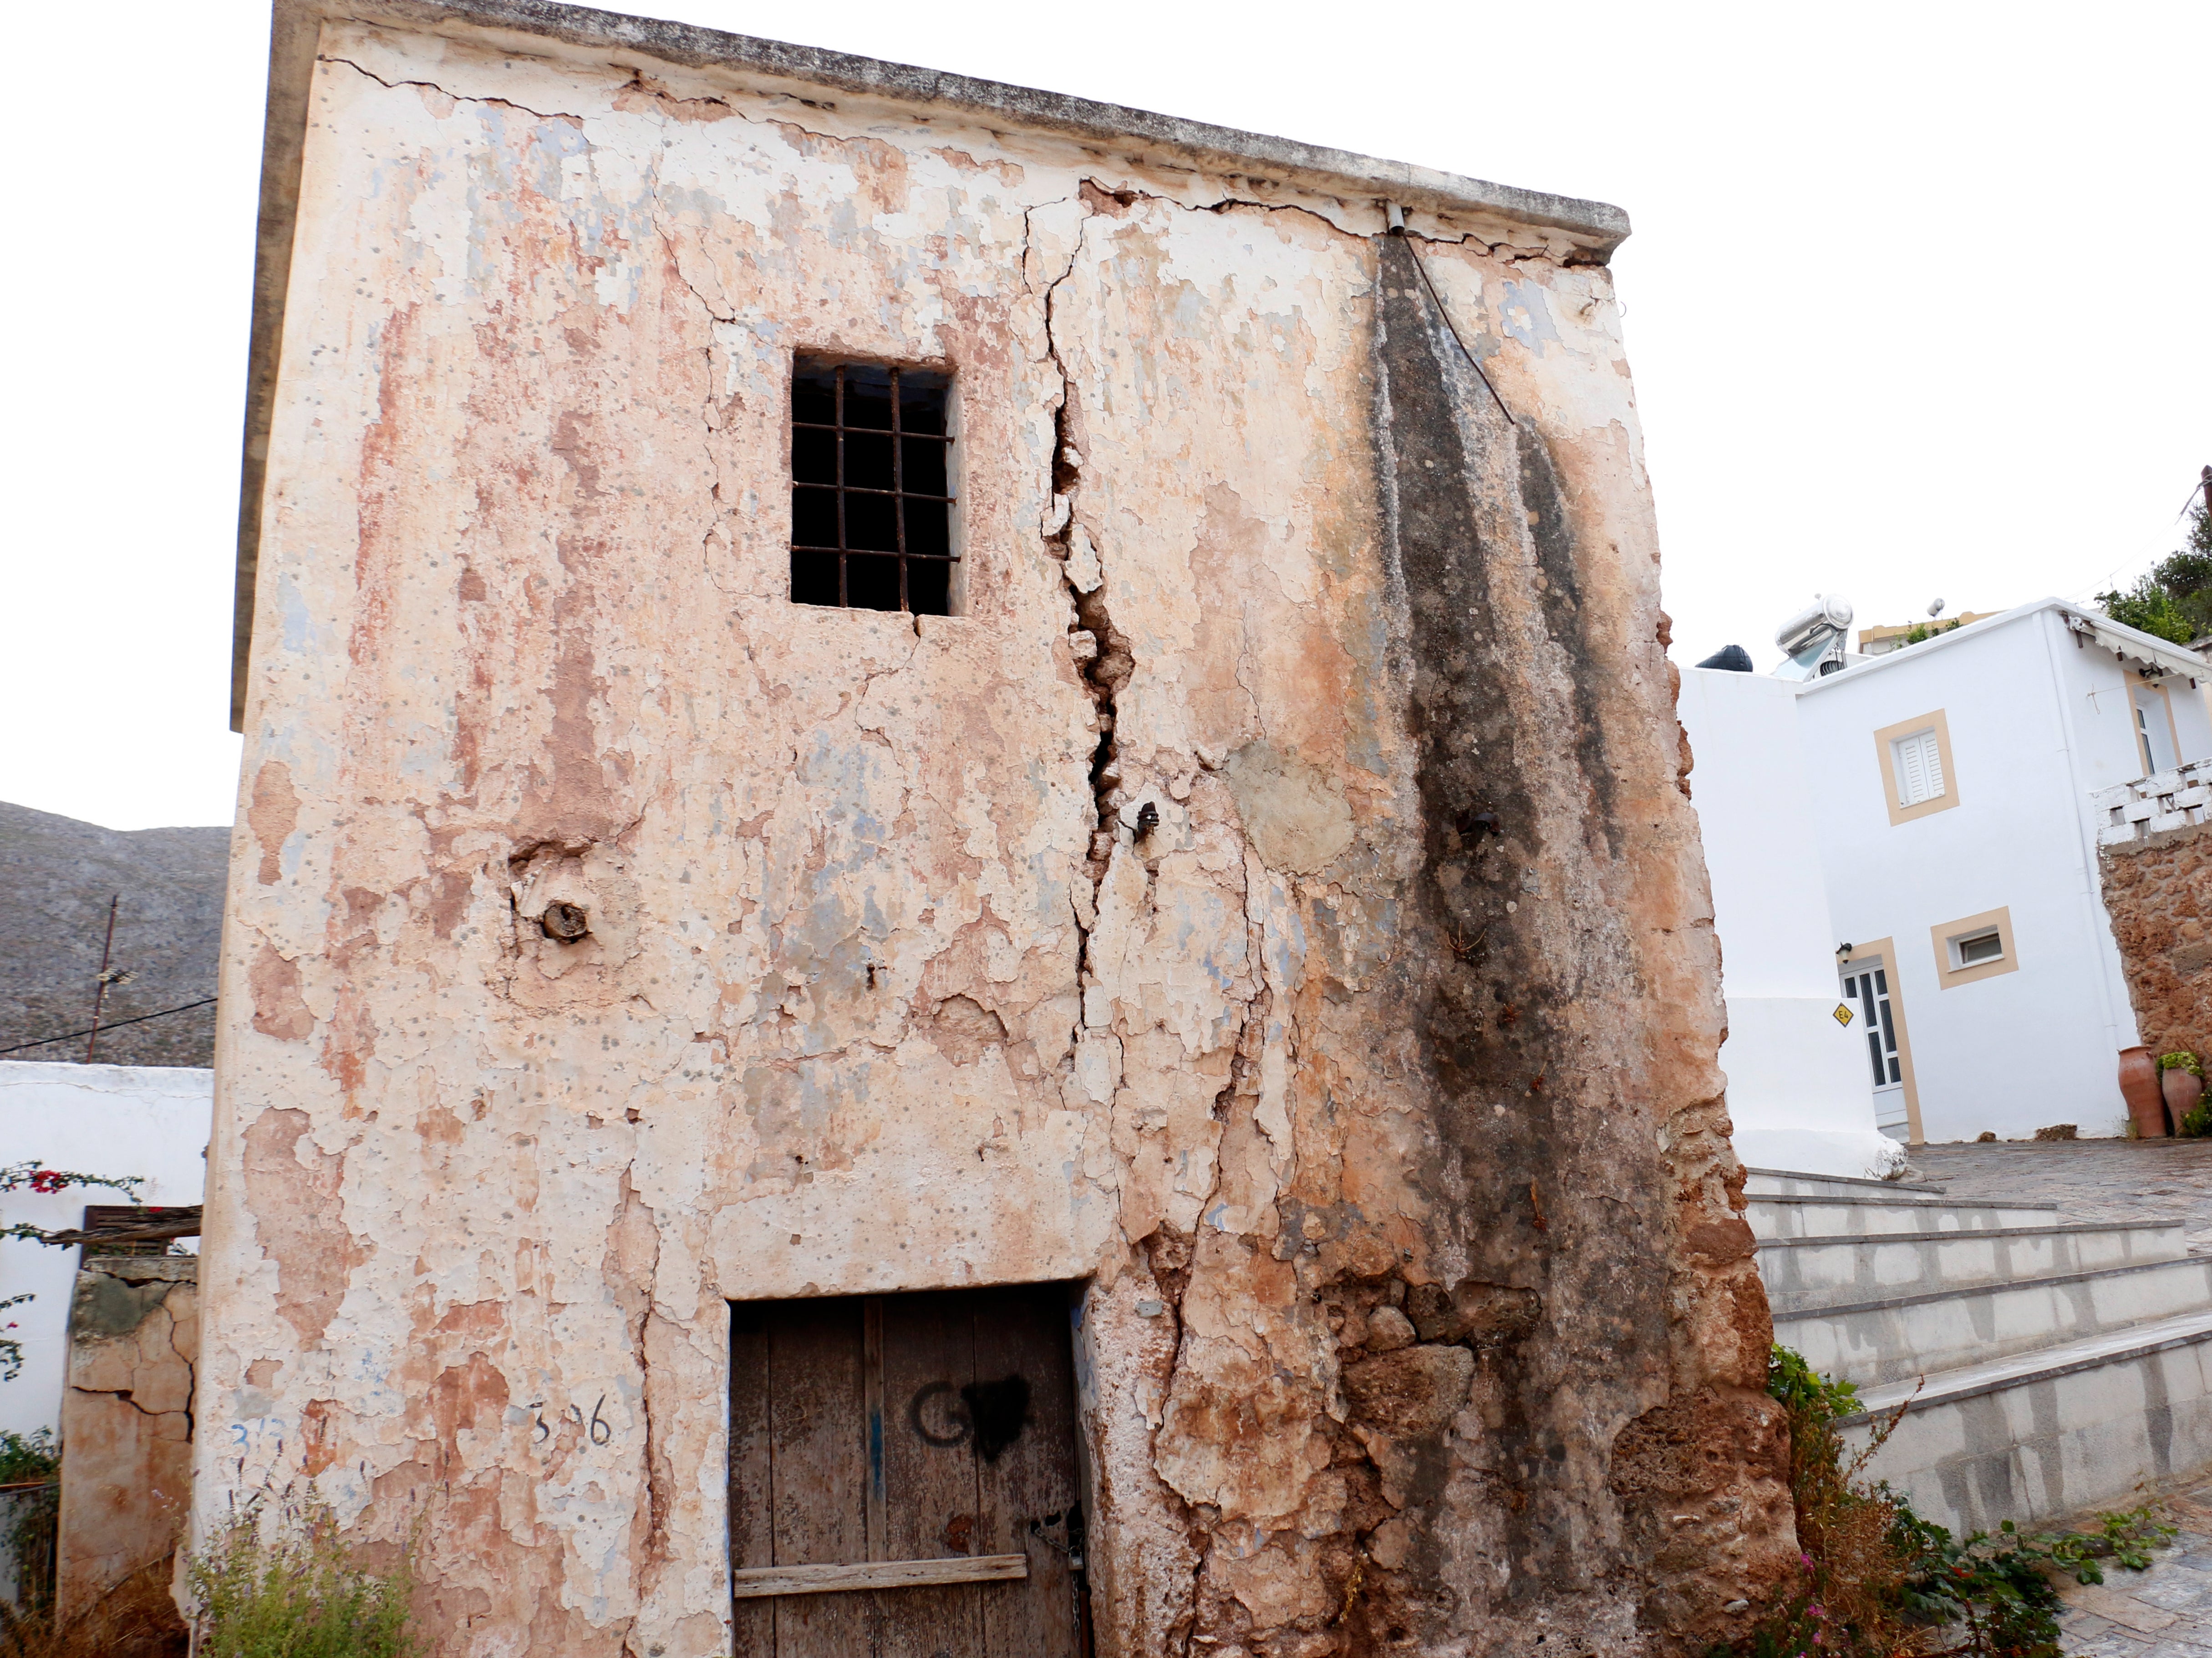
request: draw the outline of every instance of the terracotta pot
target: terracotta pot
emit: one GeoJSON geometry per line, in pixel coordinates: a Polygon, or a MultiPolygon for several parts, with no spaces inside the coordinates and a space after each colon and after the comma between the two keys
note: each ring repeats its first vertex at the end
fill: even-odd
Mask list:
{"type": "Polygon", "coordinates": [[[2120,1050],[2118,1057],[2118,1080],[2137,1138],[2163,1138],[2168,1134],[2159,1071],[2147,1047],[2136,1046],[2120,1050]]]}
{"type": "Polygon", "coordinates": [[[2174,1133],[2180,1134],[2183,1119],[2197,1107],[2204,1090],[2203,1080],[2185,1069],[2172,1068],[2162,1072],[2160,1084],[2165,1106],[2172,1119],[2174,1133]]]}

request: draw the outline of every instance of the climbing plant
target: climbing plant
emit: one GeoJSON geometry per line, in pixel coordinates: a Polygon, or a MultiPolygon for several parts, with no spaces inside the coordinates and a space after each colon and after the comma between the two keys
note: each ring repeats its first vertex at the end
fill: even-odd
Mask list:
{"type": "MultiPolygon", "coordinates": [[[[0,1193],[27,1189],[40,1194],[54,1194],[72,1187],[100,1187],[117,1191],[135,1205],[142,1202],[137,1189],[149,1183],[144,1176],[114,1177],[52,1169],[33,1159],[0,1167],[0,1193]]],[[[21,1370],[24,1357],[20,1341],[9,1333],[19,1327],[18,1321],[9,1320],[0,1327],[0,1382],[15,1380],[21,1370]]],[[[0,1227],[0,1237],[48,1242],[48,1230],[26,1222],[0,1227]]],[[[35,1292],[25,1291],[0,1299],[0,1314],[35,1299],[35,1292]]]]}

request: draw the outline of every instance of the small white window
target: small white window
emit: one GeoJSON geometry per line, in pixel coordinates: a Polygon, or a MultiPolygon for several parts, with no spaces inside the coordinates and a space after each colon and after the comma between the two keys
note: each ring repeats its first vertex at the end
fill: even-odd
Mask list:
{"type": "Polygon", "coordinates": [[[1951,941],[1955,968],[1964,969],[2001,960],[2003,956],[2002,941],[1999,930],[1990,930],[1964,936],[1951,941]]]}
{"type": "Polygon", "coordinates": [[[1911,807],[1943,796],[1946,786],[1936,732],[1933,727],[1892,741],[1892,750],[1894,774],[1900,806],[1911,807]]]}

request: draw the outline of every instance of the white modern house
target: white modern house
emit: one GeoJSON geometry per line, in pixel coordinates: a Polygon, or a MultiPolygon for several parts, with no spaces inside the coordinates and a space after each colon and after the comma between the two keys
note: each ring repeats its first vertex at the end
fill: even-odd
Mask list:
{"type": "Polygon", "coordinates": [[[2097,848],[2212,815],[2212,732],[2201,659],[2079,606],[2045,599],[1912,643],[1893,628],[1884,653],[1845,652],[1850,606],[1826,596],[1780,631],[1784,667],[1760,677],[1735,648],[1683,673],[1679,708],[1696,761],[1689,780],[1705,841],[1730,1029],[1721,1055],[1775,1336],[1821,1372],[1856,1384],[1864,1412],[1841,1424],[1854,1448],[1885,1431],[1868,1471],[1909,1494],[1917,1511],[1960,1532],[2137,1503],[2142,1485],[2212,1464],[2212,1261],[2192,1254],[2179,1219],[2074,1218],[2050,1201],[1953,1199],[1941,1187],[1871,1179],[1865,1137],[1947,1140],[2075,1122],[2085,1134],[2123,1132],[2116,1060],[2138,1035],[2100,890],[2097,848]]]}
{"type": "Polygon", "coordinates": [[[1838,987],[1877,1011],[1886,1033],[1875,1098],[1887,1118],[1903,1117],[1912,1140],[2027,1137],[2045,1125],[2074,1121],[2085,1135],[2124,1133],[2117,1054],[2138,1041],[2134,1015],[2099,884],[2097,794],[2212,752],[2201,658],[2077,605],[2045,598],[1799,686],[1796,706],[1814,800],[1823,872],[1838,947],[1838,987]]]}
{"type": "MultiPolygon", "coordinates": [[[[149,1206],[191,1206],[202,1202],[211,1114],[212,1072],[207,1069],[0,1061],[0,1165],[38,1164],[40,1168],[143,1180],[137,1197],[149,1206]]],[[[0,1297],[33,1296],[0,1314],[5,1334],[21,1346],[21,1370],[12,1380],[0,1381],[0,1428],[26,1435],[58,1426],[67,1358],[67,1323],[81,1250],[20,1239],[0,1240],[0,1297]]],[[[28,1223],[50,1232],[79,1228],[87,1206],[127,1201],[113,1190],[75,1187],[45,1193],[25,1187],[0,1196],[0,1224],[28,1223]]]]}
{"type": "MultiPolygon", "coordinates": [[[[1844,1007],[1876,1120],[1886,1133],[1909,1141],[2027,1138],[2039,1127],[2070,1121],[2086,1136],[2124,1133],[2117,1054],[2139,1039],[2100,890],[2096,849],[2109,790],[2212,754],[2203,659],[2078,604],[2046,598],[1875,657],[1833,653],[1812,677],[1796,679],[1685,669],[1682,710],[1698,763],[1691,781],[1706,839],[1732,1033],[1723,1056],[1745,1160],[1760,1165],[1844,1173],[1833,1163],[1778,1160],[1744,1134],[1856,1133],[1801,1017],[1787,1031],[1759,1004],[1782,994],[1771,957],[1799,918],[1820,913],[1802,891],[1808,841],[1825,899],[1828,1008],[1844,1007]],[[1762,781],[1749,795],[1735,782],[1748,744],[1762,781]],[[1794,715],[1796,753],[1775,708],[1784,696],[1794,715]],[[1808,805],[1802,817],[1786,806],[1802,774],[1808,805]]],[[[1790,996],[1806,999],[1808,944],[1790,944],[1790,996]]]]}

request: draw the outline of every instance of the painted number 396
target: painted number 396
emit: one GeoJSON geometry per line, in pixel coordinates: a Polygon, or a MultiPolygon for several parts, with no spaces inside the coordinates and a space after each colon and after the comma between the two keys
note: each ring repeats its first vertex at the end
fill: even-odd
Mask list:
{"type": "MultiPolygon", "coordinates": [[[[613,1429],[601,1415],[605,1396],[602,1394],[587,1419],[578,1403],[572,1402],[561,1414],[561,1419],[573,1422],[584,1430],[592,1445],[605,1446],[613,1438],[613,1429]]],[[[535,1401],[529,1408],[536,1412],[534,1442],[543,1445],[550,1436],[554,1430],[541,1413],[545,1401],[535,1401]]]]}

